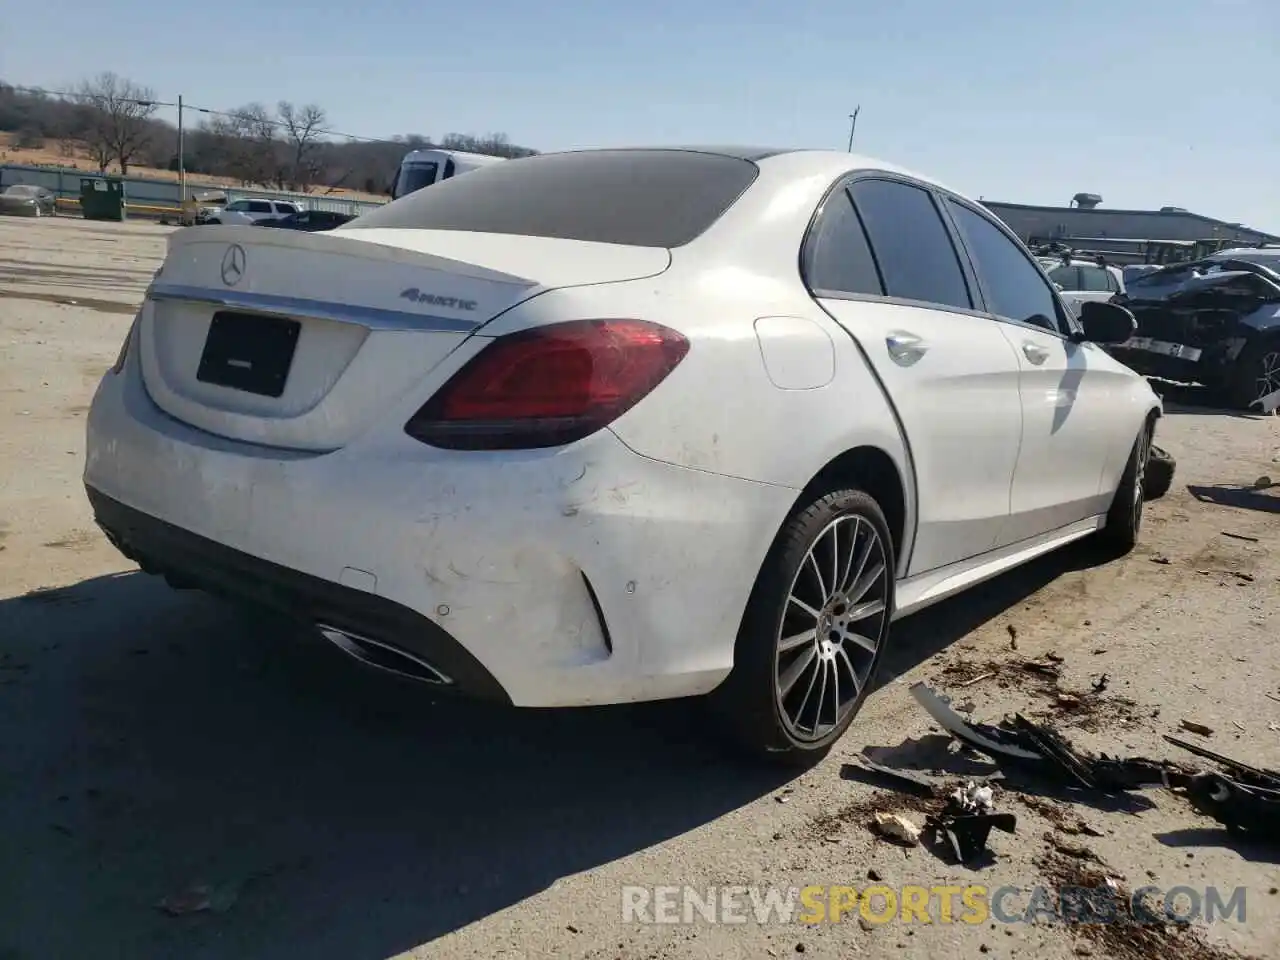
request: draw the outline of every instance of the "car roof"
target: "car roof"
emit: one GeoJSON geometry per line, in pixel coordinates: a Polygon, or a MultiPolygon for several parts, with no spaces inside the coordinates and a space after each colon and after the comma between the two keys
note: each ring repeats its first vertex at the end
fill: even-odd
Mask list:
{"type": "Polygon", "coordinates": [[[895,173],[963,197],[965,193],[911,169],[866,155],[825,149],[742,145],[654,144],[555,151],[559,153],[580,153],[628,151],[679,151],[712,154],[748,161],[763,166],[785,166],[792,175],[829,175],[834,178],[842,173],[865,169],[895,173]]]}

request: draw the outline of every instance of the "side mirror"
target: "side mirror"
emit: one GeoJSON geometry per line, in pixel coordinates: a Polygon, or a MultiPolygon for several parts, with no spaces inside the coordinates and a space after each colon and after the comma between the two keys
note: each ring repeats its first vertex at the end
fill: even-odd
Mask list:
{"type": "Polygon", "coordinates": [[[1103,344],[1117,344],[1127,342],[1137,330],[1137,323],[1133,314],[1126,308],[1117,304],[1105,301],[1085,301],[1081,307],[1079,319],[1084,332],[1073,338],[1078,342],[1093,342],[1103,344]]]}

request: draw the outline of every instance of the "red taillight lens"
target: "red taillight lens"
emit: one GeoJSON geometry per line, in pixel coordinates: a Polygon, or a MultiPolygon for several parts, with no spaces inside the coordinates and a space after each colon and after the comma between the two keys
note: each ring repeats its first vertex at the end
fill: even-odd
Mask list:
{"type": "Polygon", "coordinates": [[[648,321],[626,319],[574,321],[535,328],[498,338],[469,361],[406,423],[406,433],[427,444],[448,449],[524,449],[557,446],[576,441],[606,426],[648,394],[675,368],[688,352],[689,342],[676,331],[648,321]]]}

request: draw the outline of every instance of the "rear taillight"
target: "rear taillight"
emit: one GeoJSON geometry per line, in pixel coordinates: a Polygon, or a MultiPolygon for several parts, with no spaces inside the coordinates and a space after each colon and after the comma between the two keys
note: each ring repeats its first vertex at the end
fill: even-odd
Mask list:
{"type": "Polygon", "coordinates": [[[535,328],[497,338],[462,367],[406,424],[406,432],[419,441],[441,448],[477,450],[543,448],[571,443],[605,427],[647,395],[678,365],[690,349],[687,339],[670,329],[641,319],[573,321],[535,328]]]}
{"type": "Polygon", "coordinates": [[[137,318],[135,317],[120,348],[118,355],[110,370],[111,374],[118,374],[122,371],[126,361],[131,342],[134,336],[138,322],[137,318]]]}

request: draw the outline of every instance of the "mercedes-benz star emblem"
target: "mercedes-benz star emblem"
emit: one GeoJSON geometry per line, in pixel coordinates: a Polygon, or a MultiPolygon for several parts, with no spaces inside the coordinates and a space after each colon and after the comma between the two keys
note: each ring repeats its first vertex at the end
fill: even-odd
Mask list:
{"type": "Polygon", "coordinates": [[[221,265],[221,278],[226,286],[235,286],[242,278],[246,268],[246,254],[243,248],[238,244],[232,244],[225,252],[221,265]]]}

